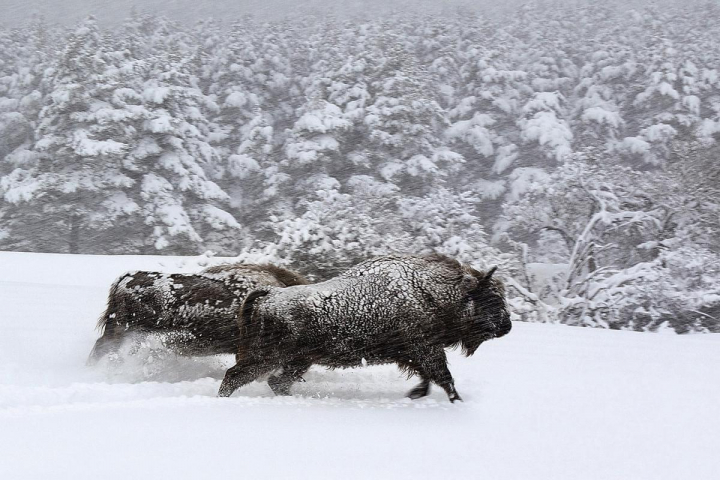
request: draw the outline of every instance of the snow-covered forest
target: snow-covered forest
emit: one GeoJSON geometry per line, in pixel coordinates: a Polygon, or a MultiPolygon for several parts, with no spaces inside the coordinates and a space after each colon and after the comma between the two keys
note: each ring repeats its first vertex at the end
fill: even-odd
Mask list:
{"type": "Polygon", "coordinates": [[[507,282],[514,316],[525,320],[642,330],[674,329],[678,333],[720,331],[720,7],[714,2],[620,10],[590,3],[568,7],[535,1],[501,16],[484,17],[478,10],[458,8],[439,17],[405,12],[374,19],[310,15],[269,22],[251,17],[184,23],[134,11],[119,25],[100,24],[92,17],[70,28],[39,19],[0,30],[0,249],[36,252],[189,255],[210,251],[251,261],[272,260],[322,280],[373,254],[438,251],[483,268],[498,264],[507,282]]]}

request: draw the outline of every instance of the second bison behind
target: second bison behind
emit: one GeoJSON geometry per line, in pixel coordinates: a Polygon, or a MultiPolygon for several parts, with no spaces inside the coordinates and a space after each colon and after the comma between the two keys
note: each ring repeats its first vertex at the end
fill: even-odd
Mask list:
{"type": "Polygon", "coordinates": [[[447,364],[444,347],[460,346],[466,355],[472,355],[483,341],[507,334],[512,329],[502,282],[492,276],[495,269],[484,273],[442,255],[425,256],[386,256],[365,261],[331,280],[315,284],[282,288],[262,287],[250,293],[244,302],[240,316],[240,336],[237,364],[226,373],[219,392],[219,396],[229,396],[237,389],[265,374],[280,370],[267,381],[276,394],[289,394],[290,387],[314,364],[337,368],[372,364],[395,363],[402,369],[421,378],[421,383],[408,393],[412,399],[428,395],[431,382],[443,387],[451,401],[460,400],[447,364]]]}

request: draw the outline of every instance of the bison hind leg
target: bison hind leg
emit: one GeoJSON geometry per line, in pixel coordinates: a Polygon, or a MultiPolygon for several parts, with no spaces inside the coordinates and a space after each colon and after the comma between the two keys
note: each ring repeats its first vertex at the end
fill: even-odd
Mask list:
{"type": "Polygon", "coordinates": [[[104,335],[98,338],[93,347],[86,362],[86,365],[91,366],[95,365],[104,357],[112,353],[116,353],[119,347],[119,344],[117,340],[107,335],[104,335]]]}
{"type": "Polygon", "coordinates": [[[407,397],[408,397],[414,400],[424,397],[428,395],[430,391],[430,381],[426,379],[422,379],[420,383],[407,393],[407,397]]]}
{"type": "Polygon", "coordinates": [[[302,375],[307,372],[311,365],[311,363],[306,361],[299,360],[290,363],[283,367],[282,372],[279,374],[271,376],[268,380],[268,384],[276,396],[286,396],[290,395],[290,389],[293,383],[302,380],[302,375]]]}
{"type": "Polygon", "coordinates": [[[236,365],[228,369],[221,384],[218,394],[219,397],[229,397],[239,388],[255,380],[259,377],[277,368],[277,365],[271,365],[262,362],[249,359],[242,359],[236,365]]]}
{"type": "Polygon", "coordinates": [[[401,372],[407,374],[408,378],[417,375],[421,378],[421,382],[408,392],[406,396],[411,399],[415,400],[426,396],[430,393],[431,379],[423,375],[422,371],[419,367],[419,362],[415,362],[409,358],[401,358],[396,360],[397,365],[401,372]]]}

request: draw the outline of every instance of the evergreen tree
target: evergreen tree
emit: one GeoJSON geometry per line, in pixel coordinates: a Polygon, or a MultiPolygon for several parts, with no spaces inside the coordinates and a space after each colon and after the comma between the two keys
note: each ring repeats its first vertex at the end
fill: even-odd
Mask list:
{"type": "MultiPolygon", "coordinates": [[[[41,111],[35,148],[38,153],[36,158],[21,165],[2,180],[5,200],[20,207],[23,216],[42,222],[44,233],[58,251],[80,252],[84,235],[96,229],[96,225],[110,214],[106,199],[127,184],[129,179],[119,171],[119,164],[129,145],[115,139],[115,127],[110,123],[99,120],[105,114],[106,100],[112,87],[107,81],[107,68],[102,39],[95,22],[91,16],[70,35],[53,77],[49,104],[41,111]]],[[[18,221],[11,229],[16,230],[32,225],[32,221],[25,225],[18,221]]]]}

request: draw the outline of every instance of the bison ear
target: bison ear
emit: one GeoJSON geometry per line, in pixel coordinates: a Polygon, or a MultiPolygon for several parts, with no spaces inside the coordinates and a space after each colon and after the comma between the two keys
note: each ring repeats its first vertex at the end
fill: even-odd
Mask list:
{"type": "Polygon", "coordinates": [[[467,275],[467,274],[462,277],[461,286],[464,290],[469,292],[477,288],[479,283],[478,279],[472,275],[467,275]]]}
{"type": "Polygon", "coordinates": [[[483,279],[484,282],[488,282],[496,271],[498,267],[496,266],[494,266],[486,273],[483,279]]]}

